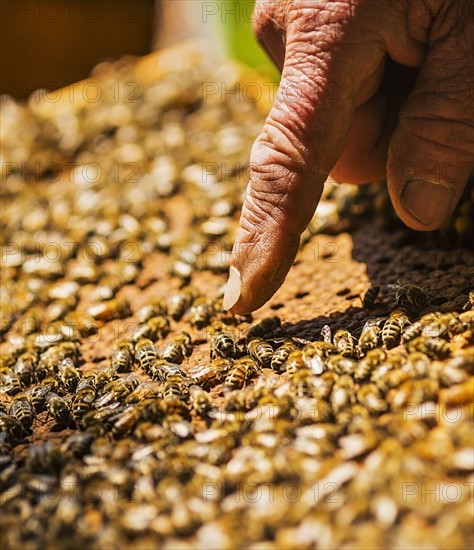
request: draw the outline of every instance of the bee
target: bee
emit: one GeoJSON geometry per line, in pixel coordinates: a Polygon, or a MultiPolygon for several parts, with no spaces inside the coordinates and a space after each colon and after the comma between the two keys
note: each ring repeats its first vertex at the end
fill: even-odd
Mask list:
{"type": "Polygon", "coordinates": [[[129,317],[132,313],[128,301],[121,299],[114,299],[109,301],[95,304],[89,307],[87,313],[96,320],[104,322],[108,322],[117,319],[123,319],[129,317]]]}
{"type": "Polygon", "coordinates": [[[288,359],[290,354],[294,351],[298,349],[298,344],[293,338],[289,338],[273,353],[272,358],[270,363],[270,367],[276,372],[281,372],[283,367],[288,359]]]}
{"type": "Polygon", "coordinates": [[[0,380],[2,387],[2,391],[8,395],[13,396],[21,392],[23,388],[20,378],[14,374],[10,372],[5,372],[0,375],[0,380]]]}
{"type": "Polygon", "coordinates": [[[330,372],[325,372],[320,376],[316,376],[314,380],[314,396],[318,399],[327,400],[331,394],[334,385],[339,377],[336,373],[329,371],[330,372]]]}
{"type": "Polygon", "coordinates": [[[209,339],[211,351],[211,359],[217,356],[232,358],[235,356],[237,350],[235,341],[222,323],[217,322],[212,324],[209,330],[209,339]]]}
{"type": "Polygon", "coordinates": [[[195,328],[201,329],[210,324],[211,319],[215,312],[212,302],[208,298],[204,297],[199,297],[194,300],[192,305],[188,311],[189,321],[195,328]]]}
{"type": "Polygon", "coordinates": [[[371,378],[381,392],[385,394],[391,389],[395,388],[399,386],[409,379],[409,374],[407,371],[399,369],[388,369],[378,377],[371,377],[371,378]]]}
{"type": "Polygon", "coordinates": [[[357,399],[362,405],[368,409],[370,413],[377,414],[382,413],[386,411],[388,407],[386,402],[383,398],[378,388],[375,384],[371,383],[362,385],[357,392],[357,399]]]}
{"type": "Polygon", "coordinates": [[[405,343],[415,338],[420,335],[423,331],[424,327],[429,325],[433,322],[436,322],[440,314],[430,312],[424,315],[418,320],[411,324],[408,324],[404,329],[402,335],[402,342],[405,343]]]}
{"type": "Polygon", "coordinates": [[[101,393],[105,386],[118,378],[116,371],[111,368],[102,368],[97,370],[94,376],[94,385],[98,393],[101,393]]]}
{"type": "Polygon", "coordinates": [[[22,336],[27,336],[39,332],[41,328],[42,316],[42,310],[38,307],[30,308],[21,320],[19,329],[22,336]]]}
{"type": "Polygon", "coordinates": [[[388,350],[396,347],[400,343],[401,333],[405,325],[409,322],[406,313],[399,309],[393,311],[385,322],[382,331],[382,341],[388,350]]]}
{"type": "Polygon", "coordinates": [[[465,329],[458,315],[454,313],[446,313],[441,315],[440,315],[433,321],[423,327],[422,334],[427,337],[451,337],[461,333],[465,329]]]}
{"type": "Polygon", "coordinates": [[[339,374],[348,374],[352,375],[354,374],[358,364],[354,359],[340,355],[331,355],[327,360],[327,365],[328,369],[333,371],[339,374]]]}
{"type": "Polygon", "coordinates": [[[273,355],[273,349],[271,345],[262,338],[256,337],[247,342],[247,350],[249,355],[256,363],[262,367],[269,367],[271,363],[273,355]]]}
{"type": "Polygon", "coordinates": [[[115,403],[109,406],[104,407],[99,410],[91,410],[84,415],[82,419],[82,424],[83,428],[88,430],[94,427],[99,429],[99,432],[104,433],[111,429],[111,428],[125,408],[125,406],[119,403],[115,403]]]}
{"type": "Polygon", "coordinates": [[[141,419],[141,411],[139,405],[130,405],[124,410],[120,413],[113,424],[111,431],[112,435],[114,439],[118,439],[130,433],[138,423],[141,419]]]}
{"type": "Polygon", "coordinates": [[[185,384],[184,377],[180,374],[173,374],[167,378],[164,386],[163,395],[164,399],[184,399],[185,384]]]}
{"type": "Polygon", "coordinates": [[[146,383],[142,383],[135,388],[125,399],[125,404],[133,404],[141,402],[147,399],[154,398],[158,397],[159,393],[157,384],[153,382],[148,382],[146,383]]]}
{"type": "Polygon", "coordinates": [[[325,361],[321,358],[320,353],[316,346],[312,344],[307,344],[302,351],[302,357],[305,364],[307,368],[309,368],[313,375],[320,375],[326,368],[325,361]]]}
{"type": "Polygon", "coordinates": [[[373,370],[387,358],[386,353],[380,348],[375,348],[368,351],[364,358],[359,362],[355,370],[354,375],[354,379],[359,381],[368,378],[373,370]]]}
{"type": "Polygon", "coordinates": [[[110,405],[111,403],[121,401],[133,391],[139,384],[139,380],[130,374],[126,376],[109,382],[104,388],[104,393],[95,402],[96,408],[101,408],[110,405]]]}
{"type": "Polygon", "coordinates": [[[155,340],[164,338],[170,331],[170,323],[168,318],[162,315],[150,318],[145,324],[139,325],[137,329],[133,334],[131,338],[132,342],[137,342],[142,339],[146,339],[155,340]]]}
{"type": "Polygon", "coordinates": [[[147,373],[152,363],[158,359],[158,354],[151,340],[147,339],[141,339],[136,343],[135,348],[135,358],[138,362],[141,368],[147,373]]]}
{"type": "Polygon", "coordinates": [[[468,300],[465,304],[463,308],[463,311],[467,311],[470,309],[474,309],[474,290],[470,290],[468,296],[468,300]]]}
{"type": "Polygon", "coordinates": [[[163,359],[156,359],[149,367],[148,374],[153,380],[166,381],[170,376],[177,375],[181,375],[182,377],[182,372],[178,364],[171,363],[163,359]]]}
{"type": "Polygon", "coordinates": [[[76,296],[71,296],[68,298],[55,300],[49,304],[46,310],[46,317],[49,322],[59,321],[57,320],[63,319],[77,306],[78,300],[76,296]]]}
{"type": "Polygon", "coordinates": [[[181,319],[184,314],[191,306],[193,302],[197,295],[196,290],[190,287],[185,287],[177,294],[171,296],[168,302],[168,313],[173,320],[178,321],[181,319]]]}
{"type": "Polygon", "coordinates": [[[279,317],[275,316],[276,317],[269,317],[262,320],[251,326],[247,334],[247,342],[255,338],[262,338],[270,334],[281,326],[281,321],[279,317]]]}
{"type": "Polygon", "coordinates": [[[354,339],[350,332],[344,329],[339,329],[334,335],[333,341],[335,346],[339,353],[344,357],[354,357],[355,353],[355,346],[354,339]]]}
{"type": "Polygon", "coordinates": [[[428,296],[422,288],[414,284],[397,281],[397,283],[388,285],[388,288],[395,291],[395,298],[397,307],[401,309],[411,317],[414,317],[421,309],[427,305],[428,301],[428,296]]]}
{"type": "Polygon", "coordinates": [[[122,341],[117,344],[116,348],[113,353],[111,359],[111,367],[118,373],[122,373],[131,372],[134,360],[134,347],[133,343],[126,341],[122,341]]]}
{"type": "Polygon", "coordinates": [[[377,321],[370,320],[365,323],[358,341],[357,349],[359,357],[363,356],[370,350],[377,348],[380,344],[381,330],[377,321]]]}
{"type": "Polygon", "coordinates": [[[327,343],[331,343],[332,341],[332,331],[329,325],[328,326],[327,324],[322,327],[321,331],[321,335],[323,342],[327,343]]]}
{"type": "Polygon", "coordinates": [[[332,389],[329,400],[331,405],[336,413],[354,404],[356,399],[354,382],[351,376],[347,375],[341,375],[335,382],[332,389]]]}
{"type": "Polygon", "coordinates": [[[418,337],[410,342],[409,351],[418,351],[427,355],[434,359],[443,359],[451,355],[451,351],[449,346],[447,342],[441,338],[434,337],[425,339],[421,337],[418,337]]]}
{"type": "Polygon", "coordinates": [[[226,376],[224,385],[227,390],[241,389],[245,386],[251,377],[258,374],[259,368],[252,358],[248,356],[244,356],[236,361],[226,376]]]}
{"type": "Polygon", "coordinates": [[[23,440],[24,436],[28,433],[25,429],[21,422],[16,418],[5,413],[1,412],[0,415],[0,434],[6,434],[7,439],[11,443],[17,443],[23,440]]]}
{"type": "Polygon", "coordinates": [[[212,409],[212,402],[209,394],[198,386],[192,384],[189,388],[192,409],[196,412],[196,414],[202,417],[207,416],[212,409]]]}
{"type": "Polygon", "coordinates": [[[193,384],[200,386],[207,391],[221,382],[225,377],[231,368],[232,363],[228,360],[223,358],[216,358],[209,364],[194,367],[190,369],[189,374],[193,384]]]}
{"type": "Polygon", "coordinates": [[[165,301],[157,297],[153,302],[142,307],[137,311],[136,316],[139,323],[146,323],[149,319],[153,317],[167,315],[167,307],[165,301]]]}
{"type": "Polygon", "coordinates": [[[192,339],[189,333],[184,331],[174,335],[171,341],[163,349],[161,354],[163,359],[167,362],[181,364],[185,357],[190,355],[192,351],[192,339]]]}
{"type": "Polygon", "coordinates": [[[28,386],[33,381],[35,368],[38,361],[38,356],[35,352],[29,351],[31,352],[26,352],[20,355],[17,360],[14,367],[14,373],[20,380],[23,386],[28,386]]]}
{"type": "Polygon", "coordinates": [[[58,425],[68,427],[74,427],[74,420],[72,416],[70,408],[66,400],[55,393],[50,392],[46,398],[47,403],[49,412],[53,417],[58,425]]]}
{"type": "Polygon", "coordinates": [[[364,309],[373,309],[376,300],[379,294],[380,290],[380,286],[374,285],[367,290],[362,299],[362,305],[364,309]]]}
{"type": "Polygon", "coordinates": [[[62,360],[58,367],[59,377],[61,381],[63,386],[67,392],[73,392],[76,388],[81,376],[79,371],[76,368],[71,358],[68,357],[62,360]]]}
{"type": "Polygon", "coordinates": [[[304,359],[302,350],[298,349],[291,352],[286,363],[286,372],[290,378],[299,370],[306,368],[306,364],[304,359]]]}
{"type": "Polygon", "coordinates": [[[68,438],[61,447],[61,453],[66,456],[77,458],[79,459],[90,453],[90,448],[93,442],[94,438],[93,434],[88,432],[77,432],[68,437],[68,438]]]}
{"type": "Polygon", "coordinates": [[[291,379],[291,384],[293,388],[294,393],[296,397],[311,397],[314,389],[313,382],[313,376],[311,371],[307,368],[303,368],[296,371],[291,379]]]}
{"type": "Polygon", "coordinates": [[[87,412],[91,409],[93,404],[96,397],[96,392],[94,388],[91,384],[82,384],[80,383],[78,387],[77,391],[73,398],[71,408],[72,416],[77,425],[82,425],[82,419],[87,412]]]}
{"type": "Polygon", "coordinates": [[[10,415],[18,420],[27,431],[30,428],[33,422],[35,414],[34,409],[30,402],[26,396],[21,394],[15,396],[12,401],[10,406],[9,413],[10,415]]]}
{"type": "Polygon", "coordinates": [[[43,411],[46,407],[46,398],[49,393],[58,389],[59,385],[55,378],[47,378],[42,381],[42,383],[31,388],[24,393],[28,398],[34,409],[36,414],[38,414],[43,411]]]}

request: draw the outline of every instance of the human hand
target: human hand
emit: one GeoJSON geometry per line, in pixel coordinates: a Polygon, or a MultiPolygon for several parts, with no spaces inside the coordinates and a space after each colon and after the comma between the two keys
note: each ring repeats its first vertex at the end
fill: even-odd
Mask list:
{"type": "Polygon", "coordinates": [[[257,37],[282,72],[280,87],[264,127],[251,152],[249,182],[231,262],[230,275],[224,298],[224,307],[242,315],[261,307],[283,283],[298,250],[300,236],[308,224],[320,199],[324,183],[329,174],[339,181],[362,183],[387,178],[391,199],[400,218],[414,230],[434,230],[444,223],[455,208],[473,166],[474,120],[473,95],[474,65],[474,3],[467,0],[257,0],[254,16],[254,27],[257,37]],[[406,69],[416,73],[411,91],[398,98],[381,84],[394,72],[406,69]]]}

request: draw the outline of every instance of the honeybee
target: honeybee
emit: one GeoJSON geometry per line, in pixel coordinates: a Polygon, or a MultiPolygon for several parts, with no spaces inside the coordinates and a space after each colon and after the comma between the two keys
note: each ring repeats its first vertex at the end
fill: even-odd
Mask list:
{"type": "Polygon", "coordinates": [[[281,321],[279,317],[275,316],[276,317],[271,317],[265,318],[255,324],[251,326],[247,334],[247,342],[254,338],[262,338],[270,334],[281,326],[281,321]]]}
{"type": "Polygon", "coordinates": [[[121,401],[135,389],[139,384],[139,380],[130,374],[126,376],[109,382],[104,388],[104,393],[96,400],[95,404],[96,408],[101,408],[110,405],[111,403],[121,401]]]}
{"type": "Polygon", "coordinates": [[[409,321],[405,312],[399,309],[392,312],[384,324],[382,331],[382,341],[388,350],[396,347],[400,343],[401,333],[404,327],[409,321]]]}
{"type": "Polygon", "coordinates": [[[35,414],[34,409],[30,402],[26,396],[21,394],[15,396],[12,401],[10,406],[9,413],[10,415],[18,420],[27,431],[30,428],[33,422],[35,414]]]}
{"type": "Polygon", "coordinates": [[[171,363],[163,359],[158,359],[153,361],[149,367],[148,372],[149,376],[154,380],[165,381],[171,376],[176,375],[181,375],[182,377],[182,372],[178,364],[171,363]]]}
{"type": "Polygon", "coordinates": [[[82,426],[88,430],[94,427],[94,428],[98,429],[99,433],[104,433],[111,428],[122,412],[126,407],[119,403],[113,403],[111,406],[104,407],[99,410],[91,410],[84,415],[82,419],[82,426]]]}
{"type": "Polygon", "coordinates": [[[376,348],[367,352],[365,356],[358,364],[355,370],[354,374],[354,378],[359,381],[368,378],[373,370],[386,359],[386,353],[380,348],[376,348]]]}
{"type": "Polygon", "coordinates": [[[236,361],[226,376],[224,385],[227,390],[242,389],[247,383],[251,377],[258,374],[259,368],[252,358],[248,356],[244,356],[236,361]]]}
{"type": "Polygon", "coordinates": [[[357,393],[357,397],[358,401],[368,409],[371,413],[378,414],[382,413],[386,411],[388,407],[386,402],[383,398],[378,388],[375,384],[371,383],[372,384],[365,384],[361,386],[357,393]]]}
{"type": "Polygon", "coordinates": [[[339,377],[336,373],[332,372],[324,372],[321,376],[315,377],[314,382],[314,396],[319,399],[324,400],[328,400],[331,394],[333,386],[339,377]]]}
{"type": "Polygon", "coordinates": [[[446,341],[441,338],[434,337],[425,339],[421,337],[418,337],[410,342],[409,349],[411,351],[418,351],[427,355],[434,359],[442,359],[448,357],[451,353],[450,347],[446,341]]]}
{"type": "Polygon", "coordinates": [[[332,343],[332,331],[329,325],[328,326],[327,324],[322,327],[321,331],[321,335],[323,342],[328,343],[332,343]]]}
{"type": "Polygon", "coordinates": [[[320,375],[326,369],[326,365],[325,361],[321,358],[319,349],[312,344],[307,344],[302,351],[302,357],[305,364],[310,370],[313,375],[320,375]]]}
{"type": "Polygon", "coordinates": [[[454,313],[447,313],[440,315],[432,322],[424,325],[422,332],[423,335],[430,338],[444,337],[448,336],[452,337],[464,331],[464,327],[458,315],[454,313]]]}
{"type": "Polygon", "coordinates": [[[153,302],[142,307],[137,311],[136,316],[139,323],[146,323],[150,318],[158,316],[162,316],[167,314],[167,307],[165,301],[159,298],[155,298],[153,302]]]}
{"type": "Polygon", "coordinates": [[[120,373],[131,372],[134,360],[134,345],[130,342],[126,341],[122,341],[117,344],[116,348],[113,353],[111,359],[111,366],[116,372],[120,373]]]}
{"type": "Polygon", "coordinates": [[[359,357],[364,356],[368,351],[378,347],[380,343],[381,330],[377,321],[371,320],[365,323],[358,341],[357,349],[359,357]]]}
{"type": "Polygon", "coordinates": [[[105,386],[118,378],[118,376],[115,370],[111,368],[102,368],[97,370],[94,376],[94,385],[98,393],[101,393],[105,386]]]}
{"type": "Polygon", "coordinates": [[[406,370],[398,369],[387,370],[378,377],[371,377],[379,390],[385,394],[391,389],[399,386],[409,379],[409,374],[406,370]]]}
{"type": "Polygon", "coordinates": [[[168,313],[173,320],[179,321],[184,314],[191,306],[197,294],[196,290],[190,287],[185,287],[177,294],[171,296],[168,302],[168,313]]]}
{"type": "Polygon", "coordinates": [[[362,299],[362,305],[364,309],[371,309],[374,307],[375,303],[380,291],[380,286],[374,285],[367,290],[362,299]]]}
{"type": "Polygon", "coordinates": [[[397,283],[388,285],[388,288],[395,291],[395,296],[397,307],[403,310],[411,317],[415,316],[421,309],[427,305],[428,301],[428,296],[422,288],[414,284],[406,282],[397,281],[397,283]]]}
{"type": "Polygon", "coordinates": [[[89,307],[87,313],[95,319],[104,322],[108,322],[117,319],[122,319],[131,316],[132,313],[128,301],[121,299],[114,299],[109,301],[95,304],[89,307]]]}
{"type": "Polygon", "coordinates": [[[302,350],[298,349],[291,352],[286,363],[286,372],[290,378],[299,370],[306,368],[306,364],[304,359],[302,350]]]}
{"type": "Polygon", "coordinates": [[[208,298],[204,297],[199,297],[194,300],[188,312],[189,322],[194,326],[199,329],[201,329],[210,324],[211,319],[215,312],[212,302],[208,298]]]}
{"type": "Polygon", "coordinates": [[[191,368],[189,372],[189,375],[193,383],[208,391],[210,389],[221,382],[230,370],[232,364],[229,360],[222,358],[215,358],[210,364],[198,366],[191,368]]]}
{"type": "Polygon", "coordinates": [[[222,323],[218,322],[212,324],[209,330],[209,337],[211,352],[211,359],[218,355],[225,358],[233,358],[235,355],[237,350],[235,341],[222,323]]]}
{"type": "Polygon", "coordinates": [[[81,458],[88,454],[90,450],[91,445],[94,439],[93,433],[88,432],[77,432],[70,435],[61,447],[61,453],[66,456],[71,456],[75,458],[81,458]]]}
{"type": "Polygon", "coordinates": [[[163,359],[169,362],[178,364],[182,363],[183,359],[191,354],[192,350],[192,338],[188,332],[184,331],[173,336],[172,340],[164,347],[161,355],[163,359]]]}
{"type": "Polygon", "coordinates": [[[189,389],[191,401],[191,406],[196,412],[199,416],[206,416],[212,409],[212,402],[210,397],[208,393],[200,388],[201,387],[194,385],[190,385],[189,389]]]}
{"type": "Polygon", "coordinates": [[[22,336],[27,336],[40,331],[41,327],[42,317],[42,310],[38,307],[32,307],[26,313],[21,320],[19,329],[22,336]]]}
{"type": "Polygon", "coordinates": [[[185,380],[181,374],[174,374],[167,377],[165,384],[163,392],[164,399],[183,399],[185,390],[185,380]]]}
{"type": "Polygon", "coordinates": [[[355,348],[354,339],[350,332],[344,329],[339,329],[334,335],[333,341],[339,353],[344,357],[354,357],[355,353],[355,348]]]}
{"type": "Polygon", "coordinates": [[[58,367],[59,376],[63,386],[68,392],[72,392],[75,390],[80,379],[80,372],[76,368],[71,358],[67,357],[62,360],[58,367]]]}
{"type": "Polygon", "coordinates": [[[130,405],[124,410],[119,414],[114,423],[111,430],[112,435],[116,440],[130,433],[138,423],[141,418],[141,411],[139,405],[130,405]]]}
{"type": "Polygon", "coordinates": [[[339,374],[348,374],[352,375],[354,374],[358,364],[354,359],[340,355],[331,355],[327,360],[327,365],[328,369],[333,371],[339,374]]]}
{"type": "Polygon", "coordinates": [[[138,362],[141,368],[147,373],[152,363],[158,359],[158,355],[157,351],[154,346],[152,341],[148,339],[141,339],[136,343],[135,348],[135,358],[138,362]]]}
{"type": "Polygon", "coordinates": [[[96,397],[96,392],[92,385],[89,384],[79,385],[75,395],[72,401],[71,410],[72,416],[77,425],[81,425],[82,419],[85,414],[90,410],[94,401],[96,397]]]}
{"type": "Polygon", "coordinates": [[[9,443],[17,443],[23,440],[23,438],[27,433],[21,422],[16,418],[0,411],[0,434],[5,434],[8,439],[9,443]]]}
{"type": "Polygon", "coordinates": [[[354,382],[351,376],[347,375],[341,375],[335,382],[331,392],[329,400],[333,408],[334,412],[338,412],[354,404],[356,399],[354,382]]]}
{"type": "Polygon", "coordinates": [[[148,339],[152,340],[161,339],[165,337],[170,331],[170,323],[168,318],[162,315],[150,318],[145,324],[139,325],[137,329],[133,334],[131,338],[132,342],[137,342],[142,339],[148,339]]]}
{"type": "Polygon", "coordinates": [[[430,312],[424,315],[418,320],[411,324],[407,324],[403,331],[402,338],[402,342],[405,343],[415,338],[421,334],[425,326],[429,325],[433,322],[436,322],[440,314],[430,312]]]}
{"type": "Polygon", "coordinates": [[[68,427],[74,427],[74,420],[71,413],[69,405],[65,399],[52,392],[50,392],[46,398],[46,401],[48,406],[49,412],[53,417],[58,425],[68,427]]]}
{"type": "Polygon", "coordinates": [[[49,378],[43,380],[41,384],[35,386],[26,391],[25,394],[29,399],[37,415],[45,409],[46,405],[46,398],[48,394],[58,388],[58,383],[55,378],[47,379],[49,378]]]}
{"type": "Polygon", "coordinates": [[[30,385],[34,377],[34,373],[36,365],[38,361],[38,355],[34,352],[30,351],[24,353],[19,356],[14,366],[14,374],[19,378],[21,383],[25,386],[30,385]]]}
{"type": "Polygon", "coordinates": [[[271,363],[273,355],[273,349],[271,345],[262,338],[256,337],[247,342],[247,351],[250,357],[258,364],[263,367],[269,367],[271,363]]]}
{"type": "Polygon", "coordinates": [[[125,399],[125,404],[132,404],[142,402],[147,399],[155,398],[159,395],[157,383],[151,382],[148,382],[139,384],[125,399]]]}
{"type": "Polygon", "coordinates": [[[314,389],[313,382],[313,376],[311,370],[307,368],[303,368],[296,371],[291,379],[291,384],[293,388],[294,393],[296,397],[311,397],[314,389]]]}
{"type": "Polygon", "coordinates": [[[13,396],[21,392],[23,388],[20,378],[14,374],[10,371],[11,372],[5,372],[0,375],[0,380],[2,388],[2,391],[8,395],[13,396]]]}
{"type": "Polygon", "coordinates": [[[294,351],[298,349],[298,344],[293,338],[289,338],[274,352],[271,360],[270,367],[276,372],[281,372],[282,368],[288,359],[290,354],[294,351]]]}

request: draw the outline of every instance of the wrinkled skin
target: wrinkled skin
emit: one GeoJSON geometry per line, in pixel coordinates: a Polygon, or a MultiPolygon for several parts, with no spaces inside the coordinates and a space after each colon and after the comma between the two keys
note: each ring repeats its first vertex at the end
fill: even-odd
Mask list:
{"type": "Polygon", "coordinates": [[[257,0],[254,16],[254,29],[258,39],[282,72],[280,87],[274,105],[252,150],[250,159],[251,173],[232,259],[231,275],[224,302],[233,313],[245,314],[262,306],[283,283],[297,252],[300,236],[309,222],[319,201],[324,183],[330,173],[338,181],[362,183],[386,178],[392,202],[400,218],[411,228],[424,231],[438,228],[447,220],[459,199],[473,166],[474,2],[466,0],[257,0]]]}

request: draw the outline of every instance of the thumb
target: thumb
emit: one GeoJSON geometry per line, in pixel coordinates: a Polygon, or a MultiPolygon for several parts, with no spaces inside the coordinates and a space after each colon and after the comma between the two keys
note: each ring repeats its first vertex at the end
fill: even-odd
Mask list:
{"type": "MultiPolygon", "coordinates": [[[[417,81],[415,88],[401,110],[397,127],[391,139],[388,162],[388,184],[393,203],[399,216],[408,226],[418,230],[433,230],[441,226],[453,211],[460,197],[473,166],[474,150],[474,109],[472,101],[472,82],[474,71],[474,31],[471,17],[464,17],[455,7],[457,3],[452,3],[451,9],[438,15],[439,21],[434,20],[430,38],[430,49],[417,81]]],[[[469,3],[457,5],[462,9],[469,3]]]]}
{"type": "Polygon", "coordinates": [[[341,153],[349,130],[354,109],[353,95],[343,91],[351,89],[340,78],[329,76],[325,56],[320,48],[324,46],[320,39],[294,40],[288,35],[282,79],[275,101],[261,134],[252,148],[250,160],[250,179],[247,189],[238,232],[231,259],[230,275],[224,298],[224,307],[235,313],[245,314],[262,306],[282,284],[298,250],[300,235],[308,224],[319,201],[325,180],[341,153]],[[334,81],[342,84],[334,85],[334,81]]]}

